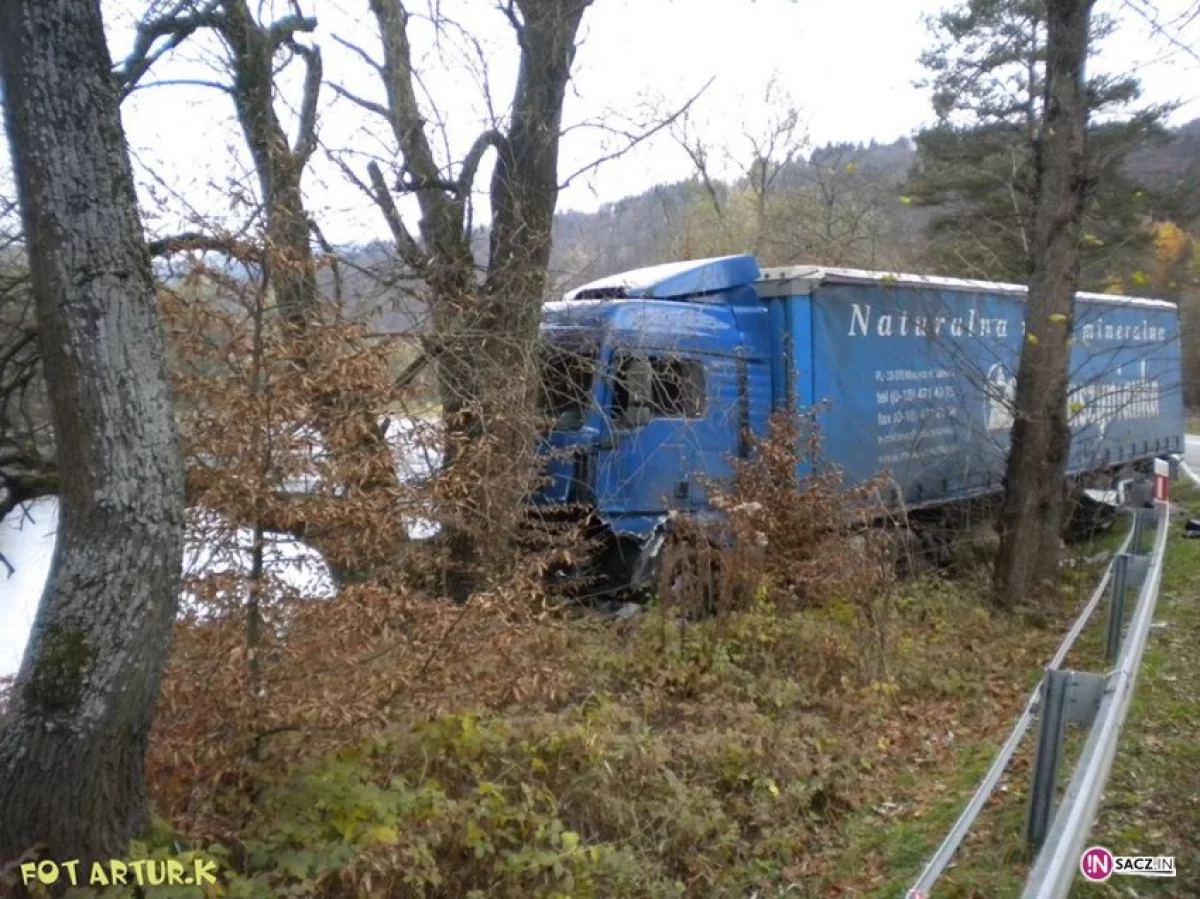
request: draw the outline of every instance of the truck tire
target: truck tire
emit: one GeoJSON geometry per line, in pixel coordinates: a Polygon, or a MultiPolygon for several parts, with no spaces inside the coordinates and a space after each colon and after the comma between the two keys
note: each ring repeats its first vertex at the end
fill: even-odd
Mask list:
{"type": "Polygon", "coordinates": [[[667,535],[659,557],[656,584],[657,599],[662,605],[675,607],[686,617],[702,618],[716,615],[720,609],[720,586],[721,582],[720,553],[712,543],[699,534],[683,534],[673,530],[667,535]]]}

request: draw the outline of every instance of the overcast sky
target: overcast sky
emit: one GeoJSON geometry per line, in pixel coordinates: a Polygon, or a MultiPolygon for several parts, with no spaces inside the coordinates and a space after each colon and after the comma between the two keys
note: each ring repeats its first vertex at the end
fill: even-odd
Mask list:
{"type": "MultiPolygon", "coordinates": [[[[928,94],[913,84],[923,73],[917,59],[929,38],[922,18],[947,4],[934,0],[597,0],[586,15],[565,117],[569,124],[606,120],[629,125],[672,110],[712,80],[696,107],[695,118],[712,140],[733,139],[745,126],[753,131],[772,111],[763,101],[766,84],[775,78],[778,105],[790,100],[800,108],[813,145],[833,141],[890,141],[913,132],[931,118],[928,94]]],[[[246,210],[231,208],[229,185],[249,172],[229,97],[211,88],[169,85],[138,91],[122,108],[153,232],[178,229],[189,214],[236,223],[246,210]]],[[[1106,46],[1099,67],[1139,73],[1149,102],[1180,101],[1177,123],[1200,117],[1200,62],[1154,32],[1126,3],[1139,4],[1189,46],[1200,47],[1200,3],[1190,0],[1101,0],[1100,9],[1120,16],[1124,26],[1106,46]]],[[[366,168],[363,153],[388,154],[385,128],[351,104],[325,89],[321,109],[322,150],[314,160],[305,184],[311,209],[333,243],[359,241],[387,234],[377,214],[328,157],[337,152],[359,172],[366,168]]],[[[418,22],[415,32],[424,84],[446,120],[452,158],[458,159],[488,118],[479,66],[464,64],[463,42],[449,36],[438,53],[429,26],[418,22]]],[[[689,161],[666,134],[572,185],[561,194],[559,209],[585,209],[689,175],[689,161]]],[[[376,75],[332,38],[343,37],[379,55],[366,0],[302,0],[321,23],[311,39],[323,48],[326,78],[372,99],[383,99],[376,75]]],[[[440,10],[481,41],[489,66],[487,77],[497,112],[504,113],[515,76],[516,52],[511,30],[493,0],[437,0],[440,10]]],[[[219,78],[220,46],[210,37],[193,39],[145,79],[219,78]]],[[[603,133],[581,126],[564,137],[560,170],[565,176],[604,154],[603,133]]],[[[146,5],[129,0],[103,0],[114,58],[121,58],[132,44],[132,25],[146,5]]],[[[299,66],[285,84],[285,103],[298,99],[299,66]]],[[[417,12],[429,9],[422,0],[408,4],[417,12]]],[[[477,184],[487,187],[486,170],[477,184]]]]}

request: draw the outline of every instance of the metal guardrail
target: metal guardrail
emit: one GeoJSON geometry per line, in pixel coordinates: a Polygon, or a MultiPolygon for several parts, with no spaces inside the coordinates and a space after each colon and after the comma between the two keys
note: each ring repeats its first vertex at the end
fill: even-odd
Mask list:
{"type": "Polygon", "coordinates": [[[1035,687],[1013,729],[984,778],[952,828],[907,894],[908,899],[926,899],[995,789],[1034,718],[1042,718],[1026,834],[1039,851],[1022,899],[1046,899],[1065,896],[1077,871],[1080,854],[1095,817],[1128,708],[1157,599],[1169,519],[1169,503],[1162,502],[1149,517],[1141,510],[1133,514],[1133,527],[1048,665],[1045,678],[1035,687]],[[1115,669],[1106,676],[1066,671],[1060,667],[1112,583],[1113,587],[1107,644],[1110,654],[1123,642],[1125,648],[1115,669]],[[1052,814],[1053,788],[1061,747],[1062,728],[1066,721],[1091,725],[1091,733],[1058,813],[1052,814]],[[1126,588],[1143,575],[1138,604],[1125,639],[1121,641],[1122,610],[1126,588]],[[1157,534],[1149,559],[1139,553],[1146,519],[1150,518],[1157,534]]]}
{"type": "Polygon", "coordinates": [[[1103,690],[1091,724],[1090,733],[1045,842],[1028,877],[1021,899],[1059,899],[1067,895],[1078,871],[1080,856],[1100,806],[1103,790],[1111,770],[1121,730],[1129,709],[1158,598],[1169,525],[1170,505],[1159,502],[1152,519],[1156,532],[1137,606],[1124,639],[1124,647],[1116,667],[1103,678],[1103,690]]]}

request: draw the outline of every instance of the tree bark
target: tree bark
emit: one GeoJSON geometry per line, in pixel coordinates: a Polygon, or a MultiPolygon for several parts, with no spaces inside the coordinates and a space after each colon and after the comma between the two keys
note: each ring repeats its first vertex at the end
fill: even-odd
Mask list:
{"type": "Polygon", "coordinates": [[[293,147],[275,111],[273,94],[275,85],[274,58],[280,43],[291,41],[295,31],[312,29],[314,21],[293,18],[268,29],[255,21],[246,0],[225,0],[217,29],[232,53],[233,97],[238,119],[256,170],[267,218],[265,263],[279,314],[285,320],[301,326],[313,313],[317,297],[316,271],[312,251],[309,219],[302,200],[301,179],[316,142],[315,110],[322,79],[321,56],[316,48],[293,46],[303,54],[307,68],[299,132],[293,147]]]}
{"type": "Polygon", "coordinates": [[[510,119],[504,132],[489,130],[479,135],[463,159],[457,177],[448,177],[438,165],[417,96],[407,28],[409,14],[401,0],[369,0],[384,45],[381,72],[387,95],[386,113],[404,165],[400,189],[416,196],[421,210],[420,245],[404,227],[380,170],[371,171],[374,197],[393,232],[399,254],[423,278],[429,290],[439,389],[447,435],[445,465],[472,465],[471,477],[489,479],[486,504],[468,510],[476,528],[446,527],[452,565],[447,589],[455,600],[464,601],[476,586],[473,571],[479,566],[478,535],[503,533],[502,519],[510,518],[517,495],[521,479],[513,477],[532,441],[532,419],[535,382],[531,366],[550,254],[551,226],[558,193],[558,154],[563,106],[581,19],[593,0],[516,0],[505,7],[520,46],[520,65],[510,119]],[[487,271],[480,285],[471,251],[467,203],[482,155],[491,147],[498,153],[490,189],[493,214],[487,271]],[[500,442],[477,454],[484,434],[500,442]],[[496,473],[493,460],[502,460],[508,471],[496,473]]]}
{"type": "Polygon", "coordinates": [[[123,857],[130,837],[147,823],[143,760],[177,605],[182,557],[183,483],[150,262],[144,239],[98,0],[0,0],[0,60],[8,131],[23,214],[46,378],[57,439],[61,521],[55,554],[0,738],[0,862],[37,845],[58,859],[123,857]]]}
{"type": "Polygon", "coordinates": [[[493,208],[488,269],[484,287],[488,313],[484,333],[500,333],[506,338],[495,342],[503,367],[516,360],[527,365],[530,347],[537,335],[551,249],[551,234],[558,193],[557,167],[563,105],[575,52],[575,36],[590,0],[526,0],[518,3],[525,17],[519,36],[522,52],[511,122],[506,139],[500,145],[490,191],[493,208]],[[517,360],[506,358],[516,352],[517,360]]]}
{"type": "Polygon", "coordinates": [[[1080,260],[1080,232],[1087,187],[1085,169],[1086,104],[1084,70],[1088,49],[1089,14],[1094,0],[1048,0],[1045,120],[1035,149],[1036,183],[1029,291],[1025,312],[1025,334],[1017,376],[1015,411],[1000,520],[1001,541],[994,576],[995,601],[1004,608],[1014,607],[1056,579],[1064,508],[1064,483],[1071,439],[1068,421],[1069,347],[1080,260]]]}

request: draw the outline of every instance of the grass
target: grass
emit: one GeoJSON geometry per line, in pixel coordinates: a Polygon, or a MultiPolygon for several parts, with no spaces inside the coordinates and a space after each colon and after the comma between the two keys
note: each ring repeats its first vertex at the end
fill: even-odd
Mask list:
{"type": "MultiPolygon", "coordinates": [[[[892,897],[904,895],[979,783],[1067,628],[1094,586],[1095,566],[1068,571],[1060,597],[1034,612],[998,615],[988,607],[986,570],[951,579],[931,575],[902,586],[870,626],[883,628],[882,640],[864,640],[862,613],[846,602],[784,614],[763,597],[748,611],[684,627],[652,611],[630,625],[579,624],[564,631],[564,654],[542,662],[570,669],[566,695],[487,704],[394,723],[367,747],[278,772],[240,822],[207,834],[215,843],[244,849],[229,893],[249,897],[302,894],[329,899],[365,895],[371,884],[385,896],[762,897],[892,897]]],[[[1192,846],[1200,845],[1196,697],[1200,684],[1185,651],[1200,638],[1200,614],[1185,600],[1200,589],[1200,545],[1175,539],[1164,584],[1162,614],[1173,626],[1155,632],[1096,839],[1113,849],[1177,855],[1181,871],[1200,871],[1192,846]]],[[[938,899],[1017,896],[1029,862],[1022,840],[1033,730],[935,893],[938,899]]],[[[1105,619],[1103,605],[1070,663],[1084,669],[1098,667],[1105,619]]],[[[1193,896],[1184,877],[1171,884],[1133,884],[1165,896],[1193,896]]],[[[1121,534],[1109,533],[1078,554],[1115,548],[1121,534]]]]}
{"type": "MultiPolygon", "coordinates": [[[[1164,626],[1152,632],[1100,815],[1088,843],[1106,846],[1117,855],[1175,855],[1178,875],[1173,879],[1116,877],[1101,886],[1080,881],[1072,890],[1073,899],[1092,897],[1200,897],[1200,659],[1194,649],[1200,642],[1200,542],[1180,540],[1177,530],[1170,536],[1156,620],[1164,626]]],[[[962,747],[947,768],[955,772],[949,796],[935,798],[926,814],[880,827],[866,815],[855,816],[849,835],[847,869],[859,858],[880,856],[879,869],[892,873],[872,889],[857,894],[878,897],[902,895],[950,827],[980,780],[1012,722],[1012,717],[996,722],[993,739],[975,747],[962,747]]],[[[937,897],[1018,896],[1032,860],[1023,843],[1035,726],[1029,733],[1000,786],[936,888],[937,897]]],[[[1104,639],[1108,611],[1103,603],[1067,659],[1067,668],[1104,671],[1104,639]]],[[[1085,732],[1069,729],[1059,789],[1068,781],[1084,741],[1085,732]]],[[[1200,492],[1176,489],[1175,500],[1191,517],[1200,513],[1200,492]]],[[[1135,595],[1131,592],[1125,615],[1132,615],[1135,595]]],[[[912,785],[928,791],[929,783],[912,785]]]]}
{"type": "MultiPolygon", "coordinates": [[[[955,744],[936,767],[921,769],[909,765],[905,773],[880,785],[883,790],[905,796],[910,812],[889,821],[863,808],[848,820],[840,869],[849,872],[867,860],[875,876],[837,885],[847,895],[885,897],[904,895],[948,832],[987,771],[1059,641],[1094,587],[1099,570],[1094,567],[1073,572],[1066,580],[1061,604],[1049,610],[1040,628],[1019,616],[988,615],[992,631],[988,643],[978,648],[991,690],[1003,696],[970,739],[955,744]],[[1024,646],[1018,665],[1005,658],[1015,644],[1024,646]]],[[[1024,846],[1024,830],[1036,724],[1031,727],[994,793],[936,887],[938,897],[986,897],[1018,895],[1031,859],[1024,846]]],[[[1076,550],[1081,558],[1118,549],[1125,530],[1115,528],[1076,550]]],[[[1103,649],[1104,604],[1100,605],[1080,643],[1097,640],[1103,649]]],[[[978,702],[978,691],[964,682],[953,698],[961,705],[978,702]]]]}
{"type": "MultiPolygon", "coordinates": [[[[1195,651],[1200,642],[1200,542],[1180,539],[1177,532],[1169,536],[1168,551],[1155,621],[1159,627],[1152,631],[1102,808],[1089,843],[1107,846],[1115,855],[1174,855],[1178,875],[1173,879],[1136,879],[1116,876],[1103,885],[1079,884],[1070,895],[1076,899],[1091,897],[1200,897],[1200,658],[1195,651]]],[[[1191,518],[1200,512],[1200,493],[1175,487],[1175,501],[1191,518]]]]}

